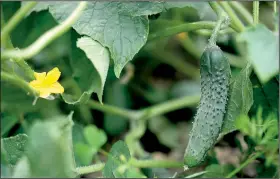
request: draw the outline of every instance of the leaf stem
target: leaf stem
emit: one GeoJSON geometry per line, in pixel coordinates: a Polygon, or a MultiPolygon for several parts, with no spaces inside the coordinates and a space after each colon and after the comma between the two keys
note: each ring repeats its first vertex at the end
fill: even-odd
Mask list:
{"type": "Polygon", "coordinates": [[[224,9],[227,13],[229,16],[232,22],[232,24],[236,26],[238,31],[241,32],[245,30],[245,26],[243,24],[239,19],[238,17],[228,3],[229,2],[221,1],[223,2],[219,2],[224,9]]]}
{"type": "Polygon", "coordinates": [[[240,14],[247,23],[251,25],[253,24],[253,18],[249,11],[239,2],[237,1],[230,1],[228,2],[231,7],[240,14]]]}
{"type": "Polygon", "coordinates": [[[153,40],[157,38],[160,38],[169,36],[177,34],[182,32],[186,32],[193,31],[201,29],[208,29],[212,30],[215,26],[215,22],[205,21],[200,21],[198,22],[186,23],[174,26],[168,27],[160,31],[159,31],[152,33],[149,34],[148,40],[153,40]]]}
{"type": "Polygon", "coordinates": [[[87,174],[99,171],[103,169],[105,165],[104,163],[100,163],[96,164],[87,166],[79,167],[76,168],[76,172],[80,175],[87,174]]]}
{"type": "Polygon", "coordinates": [[[133,158],[132,157],[129,161],[129,164],[132,166],[139,168],[178,168],[183,167],[184,164],[182,162],[167,160],[137,160],[133,158]]]}
{"type": "Polygon", "coordinates": [[[29,2],[25,4],[27,5],[22,6],[11,18],[5,26],[1,30],[1,41],[3,40],[5,41],[10,32],[14,29],[17,25],[25,16],[37,3],[36,1],[32,1],[34,2],[29,2]]]}
{"type": "Polygon", "coordinates": [[[54,40],[69,30],[71,27],[81,15],[83,11],[86,7],[87,3],[86,1],[81,1],[78,6],[72,13],[65,21],[46,32],[42,35],[34,42],[29,46],[19,51],[15,50],[7,50],[3,51],[1,55],[1,59],[15,58],[24,59],[28,59],[39,53],[39,52],[54,40]]]}
{"type": "Polygon", "coordinates": [[[134,119],[135,113],[133,110],[126,109],[110,105],[106,104],[101,104],[98,102],[93,100],[89,100],[87,103],[90,108],[101,111],[107,113],[109,113],[124,117],[128,119],[134,119]]]}
{"type": "Polygon", "coordinates": [[[130,120],[139,120],[146,119],[161,115],[168,112],[186,107],[193,107],[197,105],[200,99],[200,95],[195,95],[197,96],[186,96],[178,99],[174,99],[149,107],[146,108],[138,111],[136,110],[132,110],[121,108],[114,106],[104,104],[100,104],[99,102],[93,100],[89,100],[87,103],[90,108],[95,109],[100,111],[117,115],[124,117],[130,120]]]}
{"type": "Polygon", "coordinates": [[[14,75],[12,75],[6,72],[1,71],[1,81],[6,81],[17,86],[18,86],[23,89],[27,92],[32,94],[33,96],[38,97],[38,95],[39,95],[37,91],[28,84],[30,83],[28,83],[22,79],[14,75]]]}
{"type": "MultiPolygon", "coordinates": [[[[207,36],[211,36],[212,32],[211,30],[203,29],[199,29],[201,30],[197,30],[193,32],[196,33],[200,35],[207,36]]],[[[218,32],[219,35],[222,35],[231,34],[235,32],[233,29],[229,28],[225,29],[223,29],[218,32]]]]}
{"type": "MultiPolygon", "coordinates": [[[[178,168],[183,167],[183,163],[181,162],[166,160],[137,160],[133,158],[131,158],[128,162],[129,165],[134,167],[141,168],[178,168]]],[[[100,171],[105,167],[105,164],[103,163],[100,163],[96,164],[87,166],[79,167],[76,168],[76,172],[80,175],[87,174],[95,172],[100,171]]]]}
{"type": "Polygon", "coordinates": [[[255,25],[259,23],[259,1],[253,1],[253,17],[254,23],[255,25]]]}
{"type": "Polygon", "coordinates": [[[197,95],[193,96],[186,96],[181,98],[169,100],[165,102],[143,109],[139,111],[139,119],[146,119],[161,115],[168,112],[186,107],[195,107],[198,103],[200,99],[200,95],[197,95]]]}
{"type": "MultiPolygon", "coordinates": [[[[202,53],[203,53],[203,49],[201,49],[198,47],[196,45],[190,37],[186,36],[187,37],[178,37],[178,39],[180,42],[183,48],[187,51],[194,57],[197,59],[199,59],[200,58],[202,53]]],[[[245,67],[246,63],[246,60],[239,56],[231,54],[231,53],[224,52],[225,56],[228,58],[229,62],[231,65],[236,67],[241,68],[245,67]]],[[[210,36],[211,36],[212,32],[208,32],[211,34],[206,34],[210,36]]],[[[218,33],[220,36],[220,32],[224,30],[220,30],[218,33]]]]}
{"type": "Polygon", "coordinates": [[[219,6],[217,2],[210,1],[209,4],[213,10],[214,10],[218,17],[220,17],[223,11],[219,6]]]}
{"type": "Polygon", "coordinates": [[[230,178],[232,177],[240,171],[250,163],[252,162],[257,158],[262,155],[262,152],[258,152],[260,153],[257,153],[252,157],[248,159],[237,168],[227,175],[226,178],[230,178]]]}

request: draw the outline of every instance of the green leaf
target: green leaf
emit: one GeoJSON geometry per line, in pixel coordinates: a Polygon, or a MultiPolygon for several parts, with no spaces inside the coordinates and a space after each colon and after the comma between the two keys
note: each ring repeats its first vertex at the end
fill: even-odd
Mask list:
{"type": "Polygon", "coordinates": [[[248,66],[241,70],[241,71],[238,75],[233,78],[230,84],[229,97],[226,114],[225,113],[224,123],[222,129],[222,133],[226,134],[227,133],[232,131],[236,129],[235,124],[235,120],[242,114],[247,114],[253,104],[253,91],[252,84],[249,77],[250,77],[250,67],[248,66]]]}
{"type": "Polygon", "coordinates": [[[72,124],[73,126],[72,117],[72,112],[68,117],[64,116],[59,116],[49,119],[42,121],[36,121],[30,130],[30,139],[28,143],[26,156],[30,165],[30,177],[62,177],[67,178],[76,176],[75,169],[75,164],[74,157],[72,149],[72,124]]]}
{"type": "Polygon", "coordinates": [[[247,52],[248,58],[252,63],[255,72],[259,79],[260,79],[261,83],[265,84],[267,82],[279,72],[279,46],[278,37],[269,30],[266,26],[262,24],[258,24],[258,25],[251,27],[248,28],[238,36],[238,41],[243,42],[245,42],[247,46],[247,52]]]}
{"type": "Polygon", "coordinates": [[[223,178],[227,176],[227,174],[229,174],[234,168],[233,166],[229,165],[224,165],[212,164],[206,167],[207,174],[206,172],[203,176],[203,178],[223,178]]]}
{"type": "Polygon", "coordinates": [[[127,172],[127,178],[147,178],[144,174],[135,168],[129,168],[129,170],[127,172]]]}
{"type": "MultiPolygon", "coordinates": [[[[134,56],[147,41],[148,31],[148,20],[147,15],[159,13],[166,9],[181,6],[179,7],[188,6],[198,8],[193,4],[187,3],[183,4],[183,3],[176,5],[176,3],[156,2],[88,2],[87,8],[78,20],[72,27],[80,34],[89,36],[103,45],[103,46],[108,47],[115,64],[114,69],[116,76],[119,77],[122,70],[126,63],[132,60],[134,56]]],[[[58,22],[64,21],[73,11],[77,6],[78,2],[67,3],[61,2],[48,2],[42,3],[41,2],[33,9],[36,11],[46,8],[46,3],[48,3],[50,12],[58,22]]]]}
{"type": "Polygon", "coordinates": [[[35,100],[34,96],[27,94],[27,92],[20,88],[7,82],[2,82],[1,80],[1,111],[4,112],[10,113],[15,115],[30,112],[34,112],[39,113],[44,116],[50,117],[61,113],[61,112],[58,107],[59,103],[55,100],[48,100],[41,98],[37,100],[35,105],[33,105],[34,100],[35,100]],[[48,105],[48,108],[44,107],[48,105]]]}
{"type": "Polygon", "coordinates": [[[12,174],[11,168],[6,165],[5,165],[1,163],[1,178],[11,178],[12,174]]]}
{"type": "Polygon", "coordinates": [[[96,149],[97,150],[105,144],[107,140],[107,137],[104,131],[100,129],[93,125],[89,125],[84,128],[84,135],[88,143],[91,147],[96,149]]]}
{"type": "Polygon", "coordinates": [[[1,136],[5,135],[8,131],[9,132],[12,127],[16,124],[17,124],[18,120],[16,116],[11,114],[5,114],[5,113],[1,115],[1,136]]]}
{"type": "Polygon", "coordinates": [[[84,128],[81,125],[75,124],[73,130],[73,137],[75,156],[77,166],[82,166],[91,164],[93,158],[101,147],[106,143],[107,139],[107,137],[104,131],[100,129],[93,125],[89,125],[84,128]]]}
{"type": "Polygon", "coordinates": [[[28,94],[23,90],[13,85],[6,83],[8,82],[2,82],[1,80],[1,111],[16,113],[26,111],[32,111],[34,110],[34,106],[32,106],[32,103],[34,99],[34,97],[30,95],[26,95],[28,94]]]}
{"type": "Polygon", "coordinates": [[[68,94],[63,94],[62,96],[65,101],[69,104],[75,104],[79,102],[86,102],[90,97],[93,92],[97,93],[100,102],[102,103],[103,90],[109,66],[110,58],[108,50],[101,45],[97,42],[88,37],[82,37],[77,40],[77,48],[76,45],[77,33],[72,30],[72,56],[70,60],[71,65],[73,70],[73,75],[75,80],[78,84],[78,85],[81,90],[82,94],[77,100],[68,94]]]}
{"type": "Polygon", "coordinates": [[[12,168],[10,164],[9,166],[8,160],[8,156],[7,152],[4,148],[3,140],[1,140],[1,178],[7,178],[12,176],[12,168]]]}
{"type": "Polygon", "coordinates": [[[108,156],[108,158],[104,168],[102,172],[103,177],[108,178],[116,178],[118,177],[127,178],[128,176],[127,170],[126,170],[122,173],[121,173],[118,171],[119,167],[123,164],[125,164],[125,162],[126,161],[129,161],[131,156],[130,157],[130,152],[126,144],[122,141],[117,141],[112,147],[108,156]],[[122,159],[126,160],[125,161],[124,161],[122,159]]]}
{"type": "Polygon", "coordinates": [[[92,159],[92,155],[89,156],[88,154],[89,152],[88,148],[91,148],[87,145],[86,144],[86,140],[83,133],[83,129],[84,129],[82,125],[78,123],[75,122],[73,127],[72,130],[72,135],[74,150],[75,161],[77,166],[80,166],[89,165],[89,158],[90,160],[92,159]],[[86,147],[83,146],[86,145],[86,147]]]}
{"type": "Polygon", "coordinates": [[[11,177],[16,178],[30,178],[31,171],[30,173],[30,167],[28,159],[26,156],[23,156],[18,162],[14,168],[13,172],[13,176],[11,177]]]}
{"type": "Polygon", "coordinates": [[[247,115],[243,114],[244,115],[241,115],[236,119],[235,124],[236,128],[243,132],[243,133],[247,135],[250,134],[250,119],[247,115]]]}
{"type": "Polygon", "coordinates": [[[14,166],[15,166],[18,161],[23,155],[26,149],[26,144],[28,140],[28,138],[26,134],[19,134],[17,135],[12,137],[6,138],[1,139],[1,143],[3,144],[3,150],[5,150],[6,154],[6,158],[9,165],[13,167],[14,166]]]}
{"type": "MultiPolygon", "coordinates": [[[[77,157],[79,162],[78,166],[81,166],[90,165],[92,161],[93,155],[95,155],[97,152],[97,150],[88,145],[84,143],[76,143],[75,145],[74,143],[74,148],[75,154],[77,157]]],[[[76,163],[78,163],[77,160],[76,163]]]]}
{"type": "Polygon", "coordinates": [[[269,113],[273,112],[278,115],[280,113],[278,112],[279,106],[279,83],[276,77],[267,82],[266,84],[262,85],[257,78],[255,74],[251,79],[253,84],[253,87],[254,103],[251,110],[250,109],[250,113],[255,114],[260,106],[263,108],[264,117],[265,115],[266,117],[269,113]]]}
{"type": "Polygon", "coordinates": [[[173,8],[177,8],[175,7],[180,8],[189,7],[195,9],[199,15],[200,18],[203,18],[205,16],[206,12],[212,10],[209,5],[208,2],[196,2],[180,1],[175,2],[169,1],[167,2],[165,2],[165,7],[166,9],[173,8]]]}

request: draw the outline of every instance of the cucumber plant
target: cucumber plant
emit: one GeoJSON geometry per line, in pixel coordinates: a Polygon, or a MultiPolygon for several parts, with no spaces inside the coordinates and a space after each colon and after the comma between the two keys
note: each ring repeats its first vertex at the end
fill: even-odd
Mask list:
{"type": "Polygon", "coordinates": [[[231,72],[230,65],[222,50],[215,43],[217,34],[222,24],[227,23],[227,16],[223,15],[217,24],[207,46],[204,51],[200,59],[201,90],[201,97],[199,106],[197,110],[197,113],[194,119],[193,127],[190,136],[189,142],[185,153],[184,160],[184,164],[188,167],[192,167],[196,166],[202,162],[206,155],[209,149],[213,146],[217,139],[221,130],[225,116],[228,97],[229,85],[231,72]]]}
{"type": "MultiPolygon", "coordinates": [[[[259,5],[258,1],[253,2],[253,17],[240,2],[221,1],[217,2],[170,2],[166,1],[152,2],[110,2],[92,1],[50,2],[4,2],[0,3],[1,15],[1,177],[14,178],[46,177],[51,178],[73,178],[86,176],[116,178],[156,178],[179,177],[186,178],[199,177],[232,177],[247,176],[243,168],[250,163],[261,158],[263,162],[258,162],[258,173],[253,176],[264,177],[274,177],[277,169],[278,133],[277,123],[278,115],[264,116],[278,111],[279,79],[275,75],[279,73],[278,56],[277,25],[269,27],[269,16],[264,16],[267,21],[259,22],[259,7],[273,5],[275,18],[278,14],[276,2],[259,5]],[[219,137],[225,135],[229,136],[231,145],[225,147],[240,151],[233,157],[241,159],[232,165],[227,163],[219,154],[219,150],[225,153],[228,149],[213,148],[219,137]],[[194,118],[193,126],[184,120],[193,120],[192,113],[198,105],[197,112],[194,118]],[[118,84],[123,87],[108,92],[112,84],[118,84]],[[169,168],[179,168],[182,172],[174,174],[169,168]],[[260,105],[264,113],[259,112],[255,115],[260,105]],[[155,130],[147,128],[152,122],[155,130]],[[184,167],[195,168],[183,172],[184,167]],[[217,21],[210,21],[212,16],[214,20],[217,14],[217,21]],[[231,131],[238,131],[241,137],[231,131]],[[189,115],[181,115],[181,110],[189,115]],[[218,35],[225,37],[217,40],[218,35]],[[187,135],[192,127],[190,137],[187,135]],[[201,87],[201,94],[197,91],[201,87]]],[[[221,139],[227,145],[227,137],[221,139]]]]}

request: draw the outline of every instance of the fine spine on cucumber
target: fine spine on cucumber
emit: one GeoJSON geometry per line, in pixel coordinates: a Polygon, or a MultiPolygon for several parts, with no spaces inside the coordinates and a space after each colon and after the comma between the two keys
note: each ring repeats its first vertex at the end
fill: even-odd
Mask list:
{"type": "Polygon", "coordinates": [[[193,127],[190,136],[189,140],[188,145],[185,152],[184,161],[185,167],[190,168],[198,165],[203,162],[205,157],[207,153],[215,143],[218,137],[222,127],[224,116],[226,111],[226,107],[228,96],[230,78],[231,72],[229,63],[227,59],[223,54],[222,50],[214,44],[212,44],[207,46],[202,55],[200,61],[201,89],[201,98],[197,113],[194,119],[193,127]]]}

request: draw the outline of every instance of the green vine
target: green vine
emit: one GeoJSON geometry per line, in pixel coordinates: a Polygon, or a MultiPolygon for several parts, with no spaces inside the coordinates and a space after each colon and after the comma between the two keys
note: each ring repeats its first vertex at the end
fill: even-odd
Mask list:
{"type": "Polygon", "coordinates": [[[1,56],[1,60],[4,59],[14,58],[21,59],[27,59],[31,58],[37,54],[44,48],[54,40],[69,30],[76,21],[80,16],[85,8],[86,8],[87,2],[83,1],[84,2],[80,2],[78,6],[73,12],[65,21],[46,32],[41,36],[33,43],[28,47],[19,51],[17,50],[6,50],[2,52],[1,56]]]}
{"type": "Polygon", "coordinates": [[[255,20],[253,20],[255,25],[259,23],[259,1],[253,1],[253,19],[255,20]]]}

